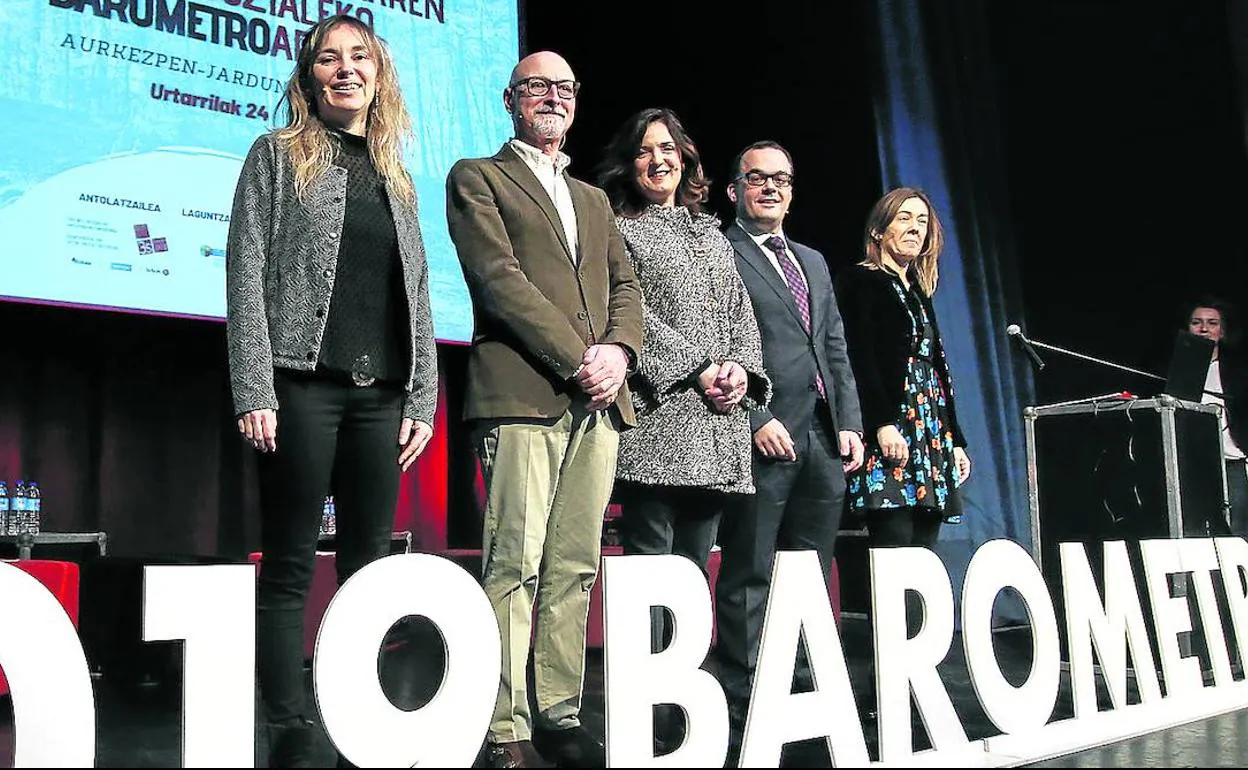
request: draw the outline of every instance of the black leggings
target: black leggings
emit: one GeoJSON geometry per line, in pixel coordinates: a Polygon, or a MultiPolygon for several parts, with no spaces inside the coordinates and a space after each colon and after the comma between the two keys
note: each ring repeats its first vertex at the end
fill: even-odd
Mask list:
{"type": "MultiPolygon", "coordinates": [[[[867,513],[868,547],[873,548],[919,546],[934,549],[942,522],[942,513],[931,509],[911,507],[874,510],[867,513]]],[[[923,613],[921,600],[916,592],[906,591],[906,611],[908,636],[913,637],[919,630],[923,613]]]]}
{"type": "Polygon", "coordinates": [[[363,388],[318,374],[302,374],[279,370],[274,374],[278,403],[277,452],[259,454],[262,556],[257,591],[257,674],[267,722],[289,725],[307,717],[304,677],[304,614],[314,571],[320,523],[325,495],[333,491],[336,506],[337,544],[335,561],[339,585],[368,563],[388,554],[398,493],[398,437],[404,393],[398,386],[379,385],[363,388]]]}
{"type": "MultiPolygon", "coordinates": [[[[941,512],[923,508],[906,507],[902,508],[872,510],[865,515],[868,532],[868,546],[872,548],[918,546],[933,549],[937,541],[942,520],[941,512]]],[[[906,614],[907,636],[912,637],[918,633],[923,617],[923,605],[920,596],[912,591],[906,591],[906,614]]],[[[872,655],[869,666],[870,676],[866,702],[870,710],[875,710],[874,671],[874,656],[872,655]]]]}
{"type": "Polygon", "coordinates": [[[932,549],[937,541],[942,520],[942,516],[940,512],[924,508],[907,507],[875,510],[867,512],[866,519],[869,547],[923,546],[932,549]]]}

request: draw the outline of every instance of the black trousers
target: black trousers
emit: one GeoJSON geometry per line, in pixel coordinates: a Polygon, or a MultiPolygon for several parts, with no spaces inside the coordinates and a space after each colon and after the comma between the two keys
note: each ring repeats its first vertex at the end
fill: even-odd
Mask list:
{"type": "MultiPolygon", "coordinates": [[[[796,461],[772,460],[755,454],[754,475],[757,492],[737,516],[725,519],[720,528],[721,563],[716,592],[717,643],[715,656],[722,685],[728,698],[732,729],[741,729],[754,675],[776,551],[811,550],[818,554],[824,576],[828,574],[833,559],[846,485],[838,441],[826,402],[819,404],[813,425],[805,436],[794,436],[796,461]]],[[[803,690],[811,687],[809,668],[805,654],[799,654],[796,676],[803,690]]]]}
{"type": "MultiPolygon", "coordinates": [[[[615,486],[614,497],[621,505],[620,534],[625,555],[642,554],[652,555],[675,554],[691,559],[707,576],[710,553],[715,543],[721,518],[740,507],[746,497],[703,488],[640,484],[620,480],[615,486]]],[[[664,612],[656,607],[652,617],[652,651],[660,651],[665,647],[670,637],[664,612]]]]}
{"type": "Polygon", "coordinates": [[[278,403],[277,452],[259,454],[262,554],[257,592],[257,674],[267,722],[287,725],[307,717],[303,652],[304,614],[315,565],[315,557],[324,498],[332,490],[336,502],[337,542],[336,568],[339,586],[362,567],[388,553],[398,492],[398,438],[404,394],[400,387],[381,384],[361,388],[329,376],[276,370],[275,384],[278,403]]]}
{"type": "MultiPolygon", "coordinates": [[[[707,577],[710,554],[715,544],[721,520],[734,518],[747,497],[698,487],[652,485],[618,481],[613,496],[621,505],[620,533],[625,555],[642,554],[652,555],[675,554],[692,560],[707,577]]],[[[673,628],[664,609],[654,606],[651,611],[651,652],[659,652],[670,643],[673,628]]],[[[659,745],[671,740],[680,717],[676,706],[666,703],[655,710],[655,736],[659,745]]]]}

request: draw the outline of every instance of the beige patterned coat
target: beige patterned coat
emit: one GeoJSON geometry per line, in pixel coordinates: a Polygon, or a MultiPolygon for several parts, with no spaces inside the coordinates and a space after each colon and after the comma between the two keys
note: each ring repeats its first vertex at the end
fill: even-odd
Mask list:
{"type": "Polygon", "coordinates": [[[616,478],[645,484],[701,487],[725,492],[752,493],[754,489],[751,467],[752,440],[748,410],[761,408],[770,400],[771,384],[763,369],[760,336],[752,306],[736,267],[735,252],[711,214],[692,215],[687,208],[650,206],[637,218],[616,218],[642,289],[645,328],[638,370],[630,380],[638,423],[636,429],[622,434],[616,478]],[[750,375],[747,397],[728,415],[717,414],[696,384],[696,375],[711,361],[732,360],[742,365],[750,375]]]}

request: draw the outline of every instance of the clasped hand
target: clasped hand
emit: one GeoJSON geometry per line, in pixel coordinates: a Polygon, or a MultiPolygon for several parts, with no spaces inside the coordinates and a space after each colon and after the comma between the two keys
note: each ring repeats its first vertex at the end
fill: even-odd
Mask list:
{"type": "Polygon", "coordinates": [[[619,391],[627,379],[628,357],[624,349],[618,344],[594,344],[585,351],[581,366],[573,378],[576,383],[590,398],[588,406],[590,411],[602,410],[614,403],[619,391]]]}
{"type": "Polygon", "coordinates": [[[698,377],[698,382],[705,396],[717,412],[726,414],[743,399],[746,392],[748,376],[743,367],[738,363],[727,360],[718,364],[713,363],[701,372],[698,377]]]}

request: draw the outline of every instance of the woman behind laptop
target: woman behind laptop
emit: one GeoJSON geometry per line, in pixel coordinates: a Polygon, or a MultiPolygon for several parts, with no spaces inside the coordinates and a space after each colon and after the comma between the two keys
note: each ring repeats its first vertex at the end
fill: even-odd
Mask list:
{"type": "Polygon", "coordinates": [[[1248,425],[1245,421],[1245,369],[1235,346],[1238,338],[1233,306],[1219,297],[1207,296],[1196,300],[1186,315],[1186,327],[1189,332],[1215,342],[1204,383],[1203,403],[1215,403],[1224,407],[1220,416],[1223,458],[1225,462],[1229,510],[1229,524],[1232,534],[1248,538],[1248,471],[1245,451],[1248,447],[1248,425]]]}

